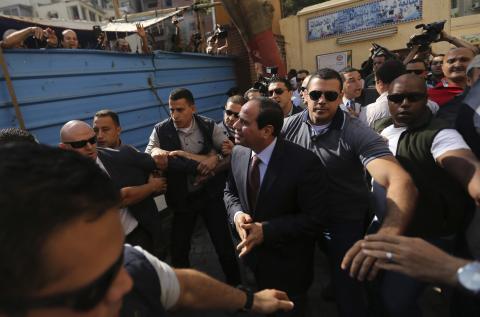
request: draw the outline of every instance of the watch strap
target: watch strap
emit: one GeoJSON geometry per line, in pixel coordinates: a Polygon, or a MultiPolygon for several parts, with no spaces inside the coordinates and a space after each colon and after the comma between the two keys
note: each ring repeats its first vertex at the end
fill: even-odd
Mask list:
{"type": "Polygon", "coordinates": [[[243,291],[246,295],[246,301],[244,305],[240,310],[239,308],[239,312],[246,312],[251,310],[253,306],[254,297],[254,293],[248,288],[244,286],[241,285],[237,287],[238,289],[243,291]]]}

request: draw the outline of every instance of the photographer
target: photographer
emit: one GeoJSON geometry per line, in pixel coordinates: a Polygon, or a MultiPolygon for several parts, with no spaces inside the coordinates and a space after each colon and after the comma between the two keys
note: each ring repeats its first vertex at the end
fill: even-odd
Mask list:
{"type": "Polygon", "coordinates": [[[37,26],[33,26],[20,30],[10,29],[5,31],[3,35],[3,39],[0,43],[1,48],[27,48],[24,43],[25,40],[31,36],[36,39],[41,41],[46,40],[46,47],[57,47],[58,41],[55,31],[50,28],[43,29],[37,26]]]}

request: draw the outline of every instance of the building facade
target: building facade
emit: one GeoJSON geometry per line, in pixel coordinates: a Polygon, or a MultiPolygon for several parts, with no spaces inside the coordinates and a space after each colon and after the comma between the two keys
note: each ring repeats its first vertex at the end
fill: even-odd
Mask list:
{"type": "MultiPolygon", "coordinates": [[[[416,25],[446,20],[444,30],[450,34],[477,44],[480,37],[480,10],[476,10],[477,0],[411,0],[407,1],[399,0],[332,0],[319,4],[304,8],[295,15],[281,20],[280,25],[281,31],[285,38],[286,46],[287,64],[289,68],[306,68],[312,71],[324,67],[341,68],[347,66],[359,67],[370,55],[371,43],[376,43],[391,50],[401,50],[406,48],[406,44],[413,34],[419,34],[421,30],[415,29],[416,25]]],[[[443,42],[432,44],[432,50],[438,53],[448,51],[450,44],[443,42]]]]}

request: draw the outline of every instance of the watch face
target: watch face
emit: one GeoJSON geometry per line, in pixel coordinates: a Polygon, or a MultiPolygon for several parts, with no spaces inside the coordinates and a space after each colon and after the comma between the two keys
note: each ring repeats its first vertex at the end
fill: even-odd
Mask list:
{"type": "Polygon", "coordinates": [[[472,292],[476,293],[480,292],[480,262],[473,262],[466,265],[459,269],[458,274],[458,279],[460,284],[466,289],[472,292]]]}

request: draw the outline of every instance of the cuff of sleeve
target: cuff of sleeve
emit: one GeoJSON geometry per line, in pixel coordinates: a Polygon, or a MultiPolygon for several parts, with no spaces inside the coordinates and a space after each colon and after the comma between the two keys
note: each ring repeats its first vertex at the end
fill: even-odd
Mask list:
{"type": "Polygon", "coordinates": [[[236,224],[236,219],[239,214],[243,214],[245,212],[241,211],[236,211],[238,212],[235,212],[233,219],[233,223],[236,224]]]}
{"type": "Polygon", "coordinates": [[[263,223],[262,221],[263,239],[263,243],[267,244],[270,243],[275,240],[274,233],[274,229],[273,231],[270,224],[268,221],[264,221],[263,223]]]}

